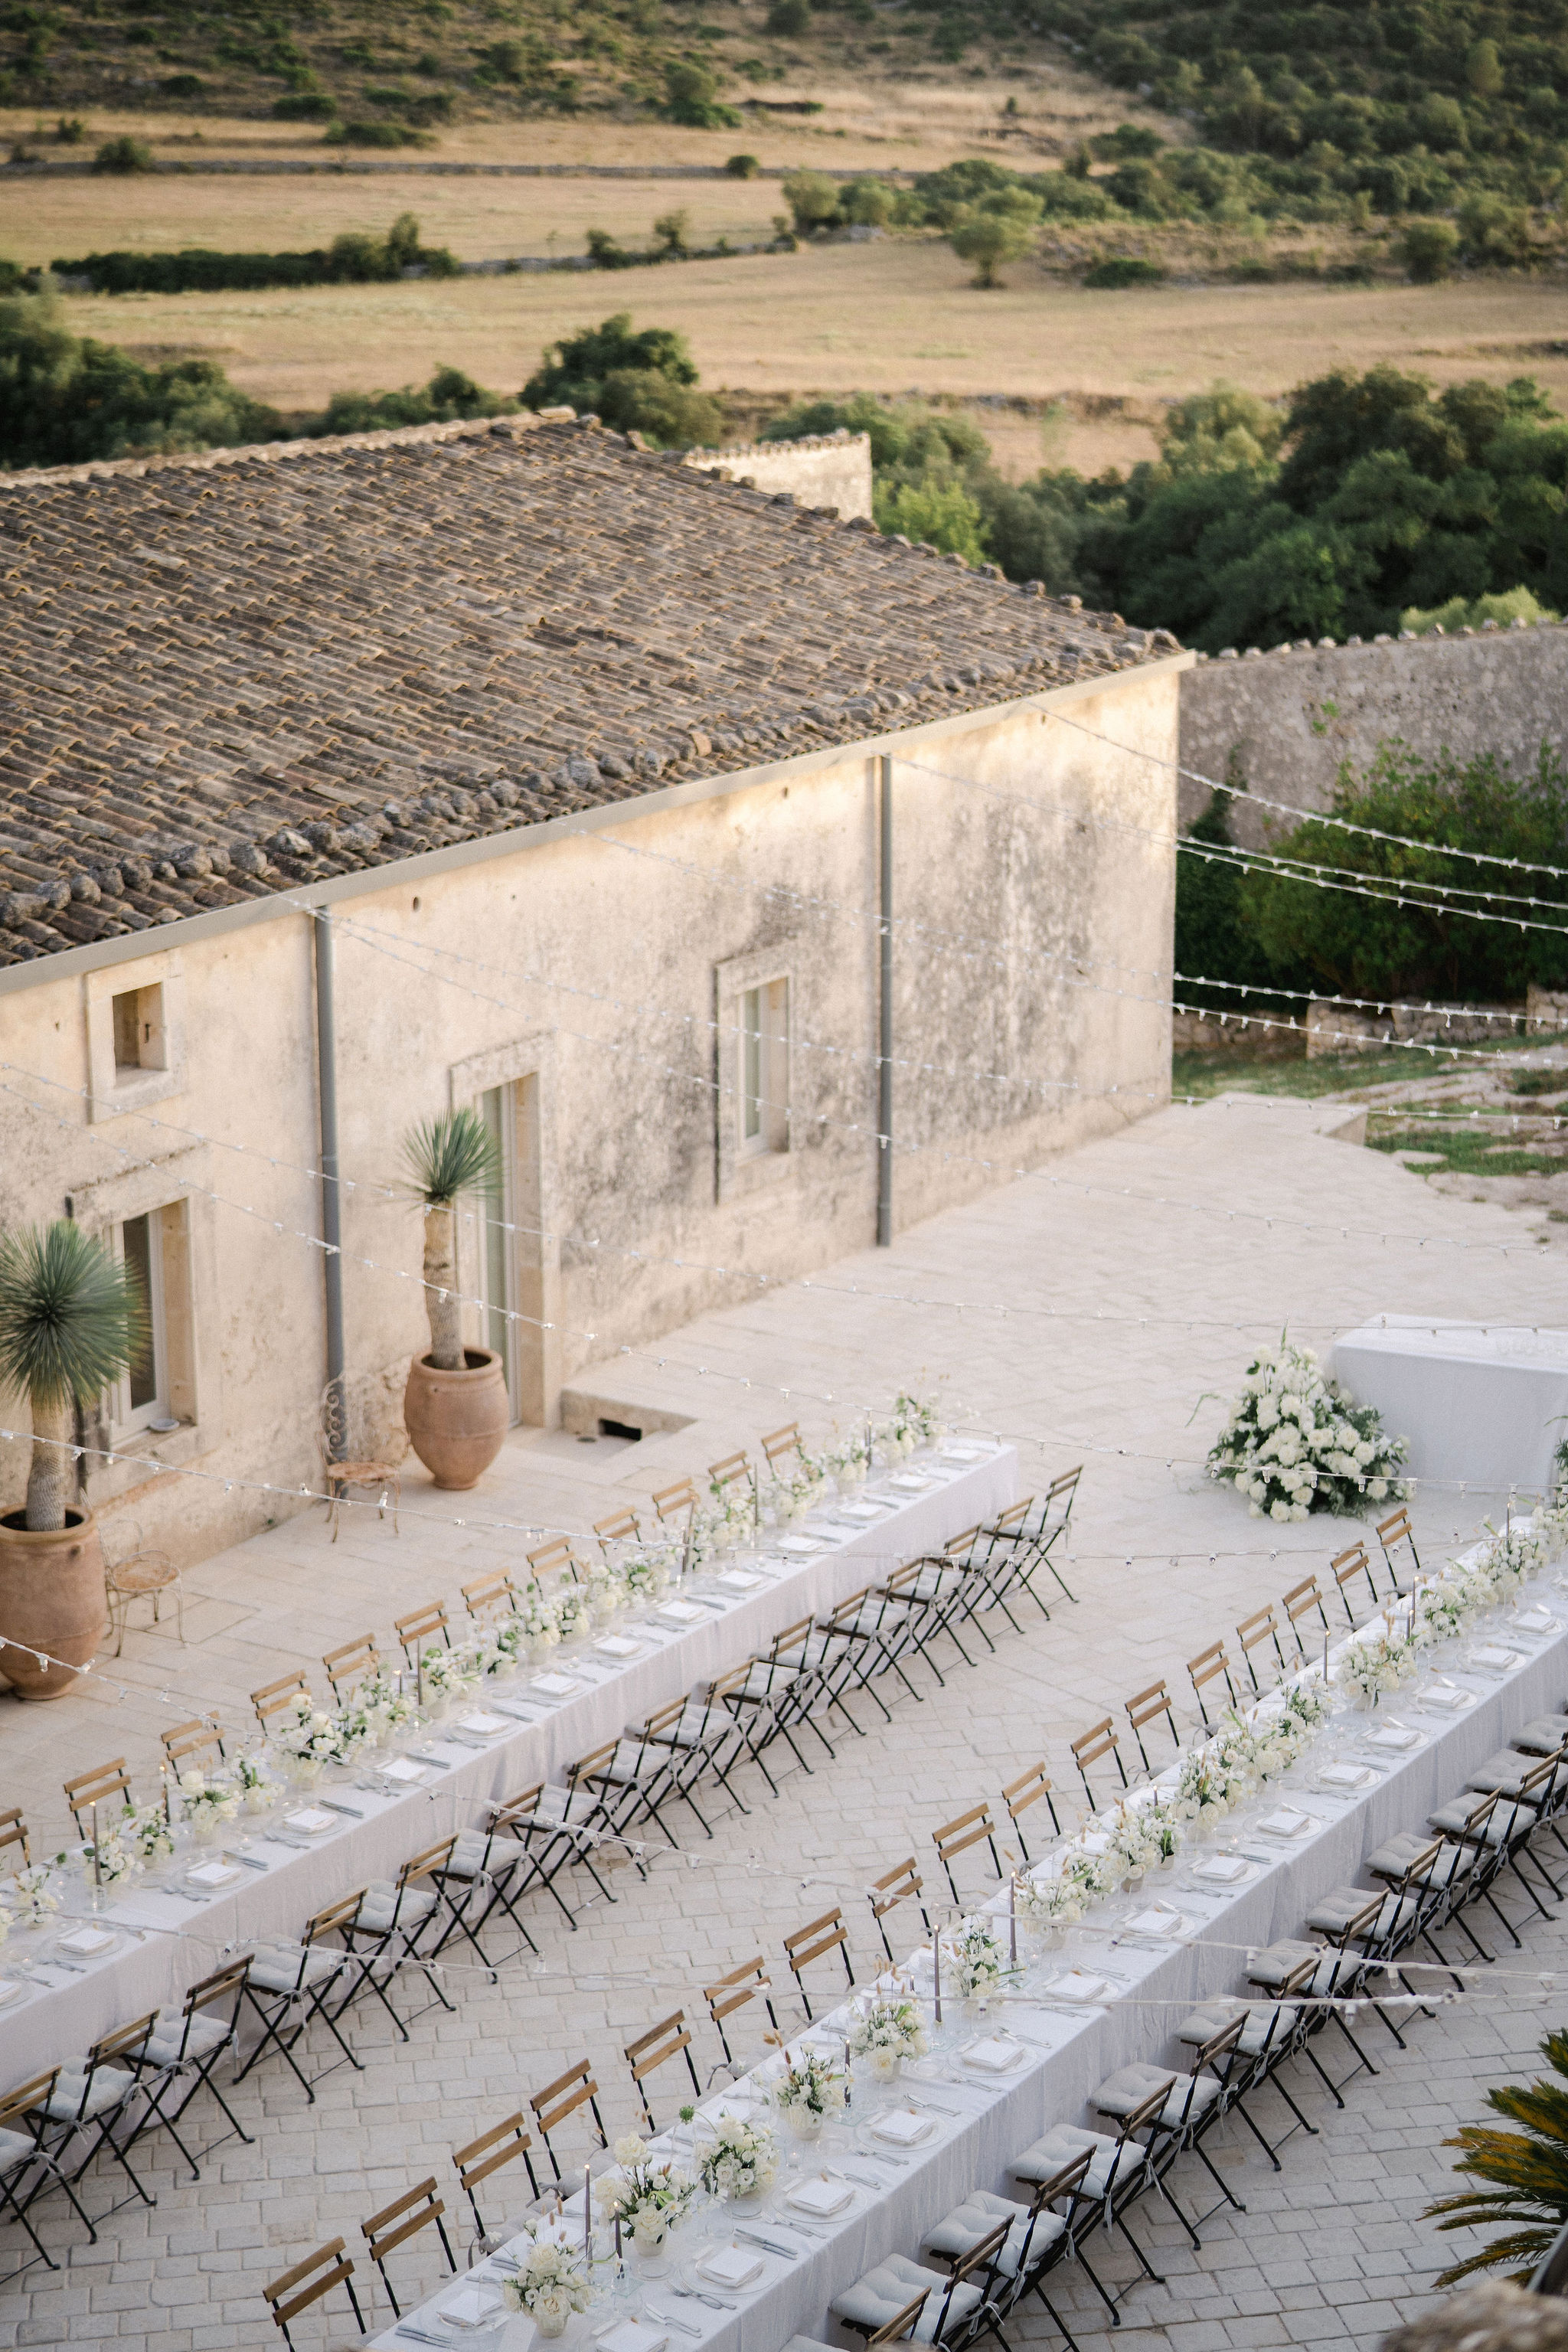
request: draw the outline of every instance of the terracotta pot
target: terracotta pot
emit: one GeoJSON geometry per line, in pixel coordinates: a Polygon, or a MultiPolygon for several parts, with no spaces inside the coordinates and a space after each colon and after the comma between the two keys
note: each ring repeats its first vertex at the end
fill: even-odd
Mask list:
{"type": "Polygon", "coordinates": [[[0,1671],[22,1697],[38,1699],[62,1696],[79,1678],[78,1669],[92,1662],[108,1628],[105,1581],[98,1524],[90,1512],[68,1509],[66,1528],[57,1531],[27,1531],[23,1510],[0,1517],[0,1631],[7,1643],[0,1656],[0,1671]],[[40,1667],[31,1650],[17,1651],[15,1643],[34,1643],[37,1651],[67,1663],[40,1667]]]}
{"type": "Polygon", "coordinates": [[[412,1447],[438,1486],[458,1491],[472,1487],[499,1453],[511,1421],[502,1360],[495,1351],[466,1347],[466,1370],[438,1370],[426,1355],[413,1359],[404,1401],[405,1422],[412,1447]]]}

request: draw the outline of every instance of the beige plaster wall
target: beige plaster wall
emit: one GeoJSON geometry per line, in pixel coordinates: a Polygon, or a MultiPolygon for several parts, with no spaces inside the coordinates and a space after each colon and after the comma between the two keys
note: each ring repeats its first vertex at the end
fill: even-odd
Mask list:
{"type": "Polygon", "coordinates": [[[802,506],[836,508],[842,520],[872,517],[872,474],[869,436],[840,430],[833,434],[785,442],[730,446],[721,451],[695,450],[686,453],[684,463],[700,470],[715,473],[728,480],[750,480],[761,492],[788,492],[802,506]]]}
{"type": "MultiPolygon", "coordinates": [[[[407,1128],[501,1079],[533,1073],[539,1098],[542,1298],[549,1398],[580,1369],[754,1290],[716,1266],[788,1277],[871,1240],[876,1209],[878,790],[874,760],[855,754],[437,873],[395,878],[333,902],[342,1156],[347,1362],[395,1373],[424,1336],[418,1213],[394,1192],[407,1128]],[[733,1121],[738,1068],[731,987],[787,973],[792,993],[790,1150],[748,1168],[719,1150],[720,1121],[733,1121]]],[[[1084,733],[1025,708],[909,746],[895,769],[896,1222],[900,1227],[1150,1109],[1169,1094],[1169,1020],[1156,972],[1170,966],[1177,667],[1163,664],[1069,698],[1084,733]]],[[[48,978],[0,998],[0,1055],[21,1069],[0,1105],[8,1215],[26,1222],[74,1210],[96,1225],[187,1192],[201,1339],[195,1425],[136,1448],[211,1475],[210,1486],[116,1468],[93,1474],[93,1499],[191,1560],[291,1507],[285,1499],[222,1491],[225,1478],[316,1484],[312,1430],[324,1367],[321,1256],[305,1239],[321,1231],[313,985],[309,918],[290,910],[216,937],[174,937],[125,973],[133,986],[179,961],[186,1056],[174,1090],[143,1108],[87,1120],[87,1001],[98,974],[48,978]]],[[[20,1491],[25,1449],[2,1447],[6,1497],[20,1491]]],[[[461,1279],[474,1284],[470,1226],[461,1279]]]]}

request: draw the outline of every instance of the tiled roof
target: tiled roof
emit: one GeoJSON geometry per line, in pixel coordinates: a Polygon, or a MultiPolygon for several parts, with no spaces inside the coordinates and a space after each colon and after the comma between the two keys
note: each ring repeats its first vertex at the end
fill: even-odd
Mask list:
{"type": "Polygon", "coordinates": [[[587,422],[516,419],[0,477],[0,574],[5,602],[0,709],[0,966],[700,777],[857,740],[1158,656],[1175,645],[872,530],[692,470],[587,422]]]}

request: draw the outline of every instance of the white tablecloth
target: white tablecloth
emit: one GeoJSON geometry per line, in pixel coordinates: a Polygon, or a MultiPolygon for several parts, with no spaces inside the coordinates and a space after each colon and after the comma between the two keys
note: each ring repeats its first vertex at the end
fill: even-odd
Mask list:
{"type": "MultiPolygon", "coordinates": [[[[593,1653],[569,1657],[564,1671],[599,1675],[595,1685],[555,1705],[538,1699],[539,1719],[477,1751],[453,1743],[439,1748],[440,1770],[421,1790],[389,1799],[340,1780],[321,1792],[362,1812],[304,1853],[258,1843],[251,1852],[268,1867],[197,1907],[166,1892],[135,1886],[108,1912],[121,1948],[47,1989],[31,1988],[0,2015],[0,2081],[8,2086],[84,2053],[98,2037],[156,2007],[177,2010],[186,1989],[218,1964],[223,1952],[265,1936],[292,1936],[326,1903],[371,1879],[394,1877],[403,1861],[456,1830],[481,1822],[488,1802],[551,1779],[659,1706],[768,1645],[774,1633],[809,1612],[826,1612],[873,1579],[1003,1509],[1016,1497],[1016,1452],[989,1444],[964,1465],[918,1456],[905,1468],[934,1482],[868,1526],[837,1525],[821,1512],[783,1541],[815,1536],[823,1548],[806,1556],[778,1550],[734,1565],[764,1569],[768,1580],[749,1596],[722,1595],[712,1578],[692,1580],[723,1604],[685,1633],[647,1623],[647,1653],[620,1667],[593,1653]]],[[[0,1982],[17,1979],[13,1963],[33,1942],[19,1932],[0,1951],[0,1982]]],[[[497,1686],[497,1698],[530,1702],[528,1673],[497,1686]]],[[[603,1926],[583,1938],[584,1967],[602,1961],[603,1926]]],[[[265,1816],[235,1825],[260,1835],[268,1826],[265,1816]]],[[[67,1908],[86,1909],[79,1883],[67,1896],[67,1908]]],[[[868,1492],[894,1492],[881,1478],[868,1492]]]]}
{"type": "Polygon", "coordinates": [[[1409,1439],[1411,1473],[1418,1478],[1464,1483],[1468,1487],[1540,1495],[1550,1493],[1554,1449],[1568,1433],[1568,1332],[1459,1325],[1406,1316],[1383,1315],[1338,1339],[1331,1353],[1331,1370],[1359,1402],[1375,1405],[1389,1433],[1409,1439]]]}
{"type": "MultiPolygon", "coordinates": [[[[1175,2027],[1201,1997],[1244,1990],[1246,1951],[1302,1932],[1308,1911],[1331,1889],[1355,1882],[1365,1856],[1401,1829],[1423,1830],[1427,1813],[1458,1794],[1468,1776],[1537,1714],[1562,1709],[1568,1699],[1568,1631],[1507,1637],[1525,1662],[1498,1681],[1442,1662],[1443,1671],[1478,1693],[1476,1704],[1459,1717],[1435,1726],[1397,1696],[1386,1711],[1424,1729],[1421,1748],[1393,1759],[1375,1787],[1344,1797],[1286,1787],[1279,1801],[1320,1816],[1321,1829],[1267,1856],[1236,1892],[1192,1891],[1183,1862],[1145,1880],[1143,1901],[1173,1904],[1194,1924],[1194,1940],[1153,1948],[1110,1940],[1114,1926],[1072,1929],[1058,1967],[1125,1979],[1108,2004],[1069,2013],[1010,1998],[993,2002],[985,2026],[1014,2030],[1041,2052],[1004,2088],[932,2081],[930,2097],[963,2114],[937,2120],[933,2137],[880,2194],[863,2189],[826,2242],[800,2241],[799,2261],[768,2260],[767,2273],[733,2315],[668,2295],[668,2280],[648,2284],[653,2302],[700,2332],[704,2352],[776,2352],[793,2334],[848,2344],[829,2315],[830,2300],[892,2252],[920,2258],[922,2235],[977,2187],[1025,2200],[1008,2164],[1058,2122],[1113,2132],[1088,2105],[1094,2090],[1124,2063],[1150,2059],[1184,2069],[1192,2054],[1174,2040],[1175,2027]]],[[[433,2318],[458,2286],[449,2281],[409,2322],[444,2338],[433,2318]]],[[[517,2352],[531,2342],[530,2323],[516,2316],[491,2344],[517,2352]]],[[[747,2227],[785,2242],[788,2221],[773,2210],[747,2227]]],[[[1254,1833],[1236,1839],[1240,1851],[1264,1855],[1269,1841],[1254,1833]]],[[[410,2340],[388,2326],[374,2341],[407,2351],[410,2340]]],[[[827,2154],[825,2162],[872,2171],[860,2157],[827,2154]]],[[[567,2352],[582,2352],[588,2336],[578,2322],[567,2352]]],[[[811,2030],[827,2035],[843,2021],[840,2011],[811,2030]]],[[[688,2340],[672,2332],[671,2352],[688,2340]]]]}

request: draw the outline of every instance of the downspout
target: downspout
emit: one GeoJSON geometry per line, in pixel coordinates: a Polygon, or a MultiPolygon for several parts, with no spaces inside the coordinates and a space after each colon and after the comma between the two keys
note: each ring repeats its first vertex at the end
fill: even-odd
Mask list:
{"type": "Polygon", "coordinates": [[[893,1239],[892,1158],[893,1085],[893,847],[892,757],[880,757],[879,946],[879,1059],[877,1246],[890,1247],[893,1239]]]}
{"type": "MultiPolygon", "coordinates": [[[[321,1185],[321,1229],[323,1244],[327,1378],[329,1386],[340,1383],[345,1368],[341,1232],[341,1203],[335,1041],[334,950],[331,919],[324,908],[313,908],[321,1185]]],[[[342,1412],[329,1415],[331,1459],[342,1459],[344,1438],[342,1412]]]]}

